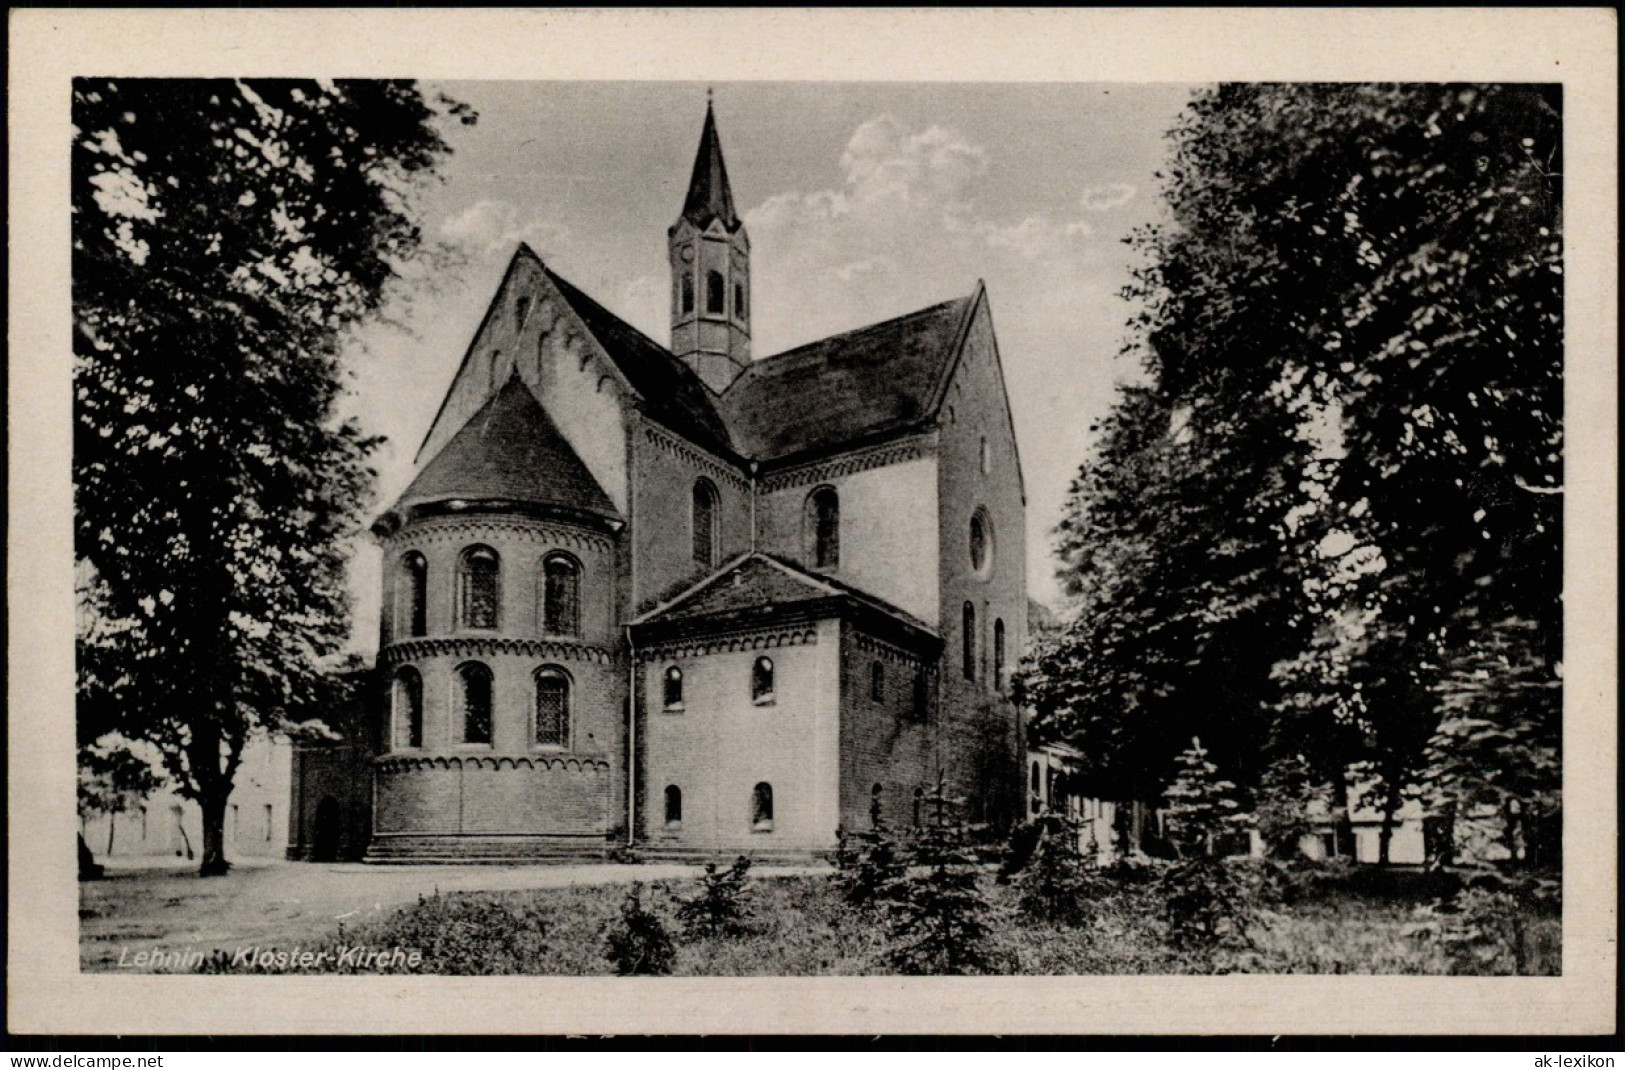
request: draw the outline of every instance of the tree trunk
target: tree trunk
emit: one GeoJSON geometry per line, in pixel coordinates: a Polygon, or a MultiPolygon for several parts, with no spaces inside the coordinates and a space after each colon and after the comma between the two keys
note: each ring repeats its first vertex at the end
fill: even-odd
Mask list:
{"type": "Polygon", "coordinates": [[[225,854],[225,817],[231,786],[228,780],[225,784],[211,783],[200,792],[199,804],[202,818],[202,853],[199,875],[205,877],[225,875],[231,866],[225,854]]]}
{"type": "Polygon", "coordinates": [[[109,811],[108,815],[109,819],[109,825],[106,851],[106,855],[110,857],[113,852],[116,823],[116,812],[109,811]]]}
{"type": "Polygon", "coordinates": [[[1395,818],[1402,801],[1397,788],[1390,788],[1384,791],[1382,818],[1379,834],[1379,848],[1378,863],[1379,867],[1388,867],[1390,863],[1390,852],[1395,824],[1395,818]]]}
{"type": "Polygon", "coordinates": [[[1356,856],[1353,815],[1354,803],[1346,765],[1340,765],[1337,772],[1336,787],[1340,804],[1336,809],[1337,816],[1334,831],[1334,846],[1333,855],[1337,854],[1339,845],[1347,844],[1350,857],[1356,856]]]}

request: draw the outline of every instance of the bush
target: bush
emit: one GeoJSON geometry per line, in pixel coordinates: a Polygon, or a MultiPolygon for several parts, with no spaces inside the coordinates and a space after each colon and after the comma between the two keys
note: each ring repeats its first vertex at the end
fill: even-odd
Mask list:
{"type": "Polygon", "coordinates": [[[1243,950],[1255,947],[1248,929],[1260,920],[1254,895],[1233,865],[1219,859],[1195,858],[1176,863],[1163,872],[1157,884],[1157,891],[1170,943],[1178,949],[1195,952],[1209,958],[1218,950],[1243,950]]]}
{"type": "Polygon", "coordinates": [[[1534,919],[1542,913],[1560,913],[1560,890],[1554,881],[1533,879],[1508,881],[1493,875],[1480,875],[1452,896],[1418,909],[1410,934],[1424,943],[1433,943],[1442,948],[1453,974],[1476,975],[1524,975],[1549,972],[1541,961],[1546,956],[1536,937],[1534,919]]]}
{"type": "Polygon", "coordinates": [[[641,900],[643,885],[635,882],[623,903],[619,923],[611,925],[606,938],[606,954],[619,975],[670,975],[675,955],[674,944],[664,924],[658,916],[645,909],[641,900]]]}
{"type": "Polygon", "coordinates": [[[933,811],[930,820],[916,831],[909,844],[909,861],[917,868],[909,870],[892,886],[896,891],[887,899],[887,932],[889,943],[884,960],[893,968],[905,974],[959,974],[989,972],[993,966],[988,902],[982,892],[969,829],[956,818],[957,802],[946,799],[940,782],[928,801],[933,811]]]}
{"type": "Polygon", "coordinates": [[[689,934],[710,936],[737,935],[744,930],[744,923],[749,916],[751,891],[747,883],[751,860],[740,855],[727,870],[719,872],[717,863],[711,861],[705,865],[705,872],[700,878],[701,890],[691,898],[679,901],[677,916],[689,934]]]}
{"type": "Polygon", "coordinates": [[[1086,923],[1101,892],[1093,852],[1086,855],[1078,849],[1079,823],[1053,814],[1034,822],[1038,829],[1026,866],[1017,879],[1019,890],[1018,909],[1028,917],[1049,920],[1062,926],[1077,927],[1086,923]]]}
{"type": "Polygon", "coordinates": [[[901,892],[901,884],[907,870],[903,849],[881,818],[877,807],[872,807],[870,831],[862,833],[840,832],[835,860],[837,868],[835,883],[845,901],[855,907],[866,908],[895,899],[901,892]]]}

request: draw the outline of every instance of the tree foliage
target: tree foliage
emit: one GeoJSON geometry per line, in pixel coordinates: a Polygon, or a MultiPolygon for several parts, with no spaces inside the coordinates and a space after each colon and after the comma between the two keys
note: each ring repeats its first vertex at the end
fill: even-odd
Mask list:
{"type": "Polygon", "coordinates": [[[409,194],[450,151],[436,124],[446,111],[474,120],[462,105],[435,106],[410,82],[82,79],[74,82],[72,163],[76,555],[80,563],[79,710],[82,742],[111,730],[158,745],[180,792],[201,803],[205,827],[204,873],[222,871],[224,809],[242,746],[251,730],[306,720],[335,700],[322,664],[346,639],[345,540],[356,531],[373,475],[365,461],[376,442],[336,412],[342,385],[340,350],[348,330],[378,311],[389,283],[423,247],[409,194]]]}
{"type": "Polygon", "coordinates": [[[892,894],[882,896],[888,913],[886,926],[889,943],[885,955],[888,965],[905,974],[970,974],[992,972],[990,905],[980,885],[978,861],[972,847],[972,830],[961,820],[962,802],[949,796],[941,779],[926,796],[927,817],[911,834],[907,854],[908,865],[892,894]]]}
{"type": "MultiPolygon", "coordinates": [[[[1512,755],[1481,747],[1475,761],[1532,798],[1555,801],[1553,766],[1533,753],[1555,753],[1561,653],[1562,417],[1561,101],[1556,88],[1530,85],[1225,85],[1196,95],[1173,133],[1165,186],[1170,219],[1134,237],[1145,262],[1127,296],[1139,303],[1129,348],[1145,372],[1098,427],[1092,454],[1076,479],[1058,541],[1074,612],[1057,637],[1041,649],[1024,687],[1039,709],[1039,735],[1070,740],[1091,757],[1103,788],[1146,798],[1185,740],[1200,733],[1246,795],[1275,761],[1300,755],[1320,781],[1340,781],[1350,762],[1369,762],[1387,823],[1422,776],[1459,756],[1468,734],[1440,726],[1463,716],[1541,743],[1512,755]]],[[[1434,776],[1453,791],[1479,791],[1460,777],[1434,776]]]]}

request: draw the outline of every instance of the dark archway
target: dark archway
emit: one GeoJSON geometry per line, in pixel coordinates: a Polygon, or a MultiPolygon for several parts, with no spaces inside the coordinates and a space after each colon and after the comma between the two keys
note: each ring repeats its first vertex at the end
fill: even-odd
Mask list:
{"type": "Polygon", "coordinates": [[[338,860],[342,834],[342,817],[340,805],[333,797],[329,796],[323,798],[316,808],[312,833],[312,843],[311,860],[318,862],[332,862],[338,860]]]}

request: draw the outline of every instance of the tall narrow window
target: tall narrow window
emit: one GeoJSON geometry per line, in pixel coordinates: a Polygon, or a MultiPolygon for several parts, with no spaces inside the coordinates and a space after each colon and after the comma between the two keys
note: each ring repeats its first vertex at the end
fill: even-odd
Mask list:
{"type": "Polygon", "coordinates": [[[410,637],[419,637],[427,634],[426,608],[427,579],[427,563],[423,555],[414,551],[404,556],[401,564],[400,615],[397,619],[400,630],[410,637]]]}
{"type": "Polygon", "coordinates": [[[531,305],[531,298],[527,296],[522,296],[517,299],[515,310],[515,321],[517,327],[522,327],[528,317],[531,305]]]}
{"type": "Polygon", "coordinates": [[[680,788],[675,785],[670,785],[665,788],[664,795],[664,823],[669,828],[681,827],[682,819],[682,793],[680,788]]]}
{"type": "Polygon", "coordinates": [[[681,277],[680,290],[681,314],[691,314],[694,310],[695,297],[693,277],[685,267],[684,273],[681,277]]]}
{"type": "Polygon", "coordinates": [[[694,485],[692,493],[692,506],[691,517],[693,557],[696,563],[709,568],[716,567],[717,537],[717,490],[708,480],[700,479],[694,485]]]}
{"type": "Polygon", "coordinates": [[[912,709],[913,715],[916,720],[923,720],[927,717],[929,695],[927,677],[923,670],[916,673],[913,680],[912,709]]]}
{"type": "Polygon", "coordinates": [[[870,679],[870,697],[873,702],[884,702],[885,696],[885,667],[883,662],[875,661],[871,664],[870,679]]]}
{"type": "Polygon", "coordinates": [[[535,717],[533,739],[535,745],[543,747],[567,747],[569,743],[569,679],[562,670],[552,667],[544,667],[535,673],[535,717]]]}
{"type": "Polygon", "coordinates": [[[991,456],[989,443],[986,436],[982,436],[980,440],[979,460],[981,473],[985,475],[989,474],[991,469],[991,456]]]}
{"type": "Polygon", "coordinates": [[[993,669],[994,689],[1002,693],[1005,688],[1005,629],[1002,619],[996,619],[994,623],[993,648],[993,669]]]}
{"type": "Polygon", "coordinates": [[[674,711],[683,709],[684,704],[683,691],[683,672],[677,665],[668,666],[663,676],[663,709],[674,711]]]}
{"type": "Polygon", "coordinates": [[[394,683],[392,740],[394,749],[420,749],[423,745],[423,690],[421,677],[415,669],[407,667],[399,670],[394,683]]]}
{"type": "Polygon", "coordinates": [[[916,787],[913,792],[912,807],[912,824],[916,827],[920,826],[922,817],[922,807],[924,799],[924,789],[921,787],[916,787]]]}
{"type": "Polygon", "coordinates": [[[461,719],[461,742],[467,744],[490,745],[492,740],[493,678],[490,669],[482,663],[472,662],[458,667],[456,671],[461,719]]]}
{"type": "Polygon", "coordinates": [[[706,273],[706,312],[713,314],[721,314],[725,312],[725,284],[723,276],[719,271],[711,270],[706,273]]]}
{"type": "Polygon", "coordinates": [[[496,552],[485,546],[474,546],[463,552],[459,565],[459,619],[464,628],[493,629],[497,627],[500,584],[499,574],[500,562],[496,552]]]}
{"type": "Polygon", "coordinates": [[[578,636],[580,632],[580,565],[572,558],[563,554],[554,554],[545,559],[543,566],[543,600],[542,613],[543,633],[556,636],[578,636]]]}
{"type": "Polygon", "coordinates": [[[273,804],[264,804],[263,808],[264,814],[264,841],[271,842],[273,838],[274,826],[274,809],[273,804]]]}
{"type": "Polygon", "coordinates": [[[962,673],[965,679],[973,681],[976,677],[976,612],[973,604],[967,600],[962,607],[962,673]]]}
{"type": "Polygon", "coordinates": [[[743,320],[747,315],[746,292],[742,281],[734,281],[734,317],[743,320]]]}
{"type": "Polygon", "coordinates": [[[985,577],[990,573],[993,559],[993,536],[991,520],[985,508],[978,508],[971,518],[969,533],[969,551],[972,568],[977,575],[985,577]]]}
{"type": "Polygon", "coordinates": [[[770,784],[763,782],[755,785],[752,795],[752,824],[754,829],[760,831],[771,831],[774,811],[773,800],[773,792],[770,784]]]}
{"type": "Polygon", "coordinates": [[[834,487],[824,486],[813,491],[807,499],[805,523],[807,544],[806,557],[814,568],[833,570],[839,568],[840,540],[839,499],[834,487]]]}
{"type": "Polygon", "coordinates": [[[772,704],[775,700],[775,671],[773,661],[769,658],[764,656],[757,658],[753,664],[751,678],[751,693],[753,703],[760,705],[772,704]]]}

